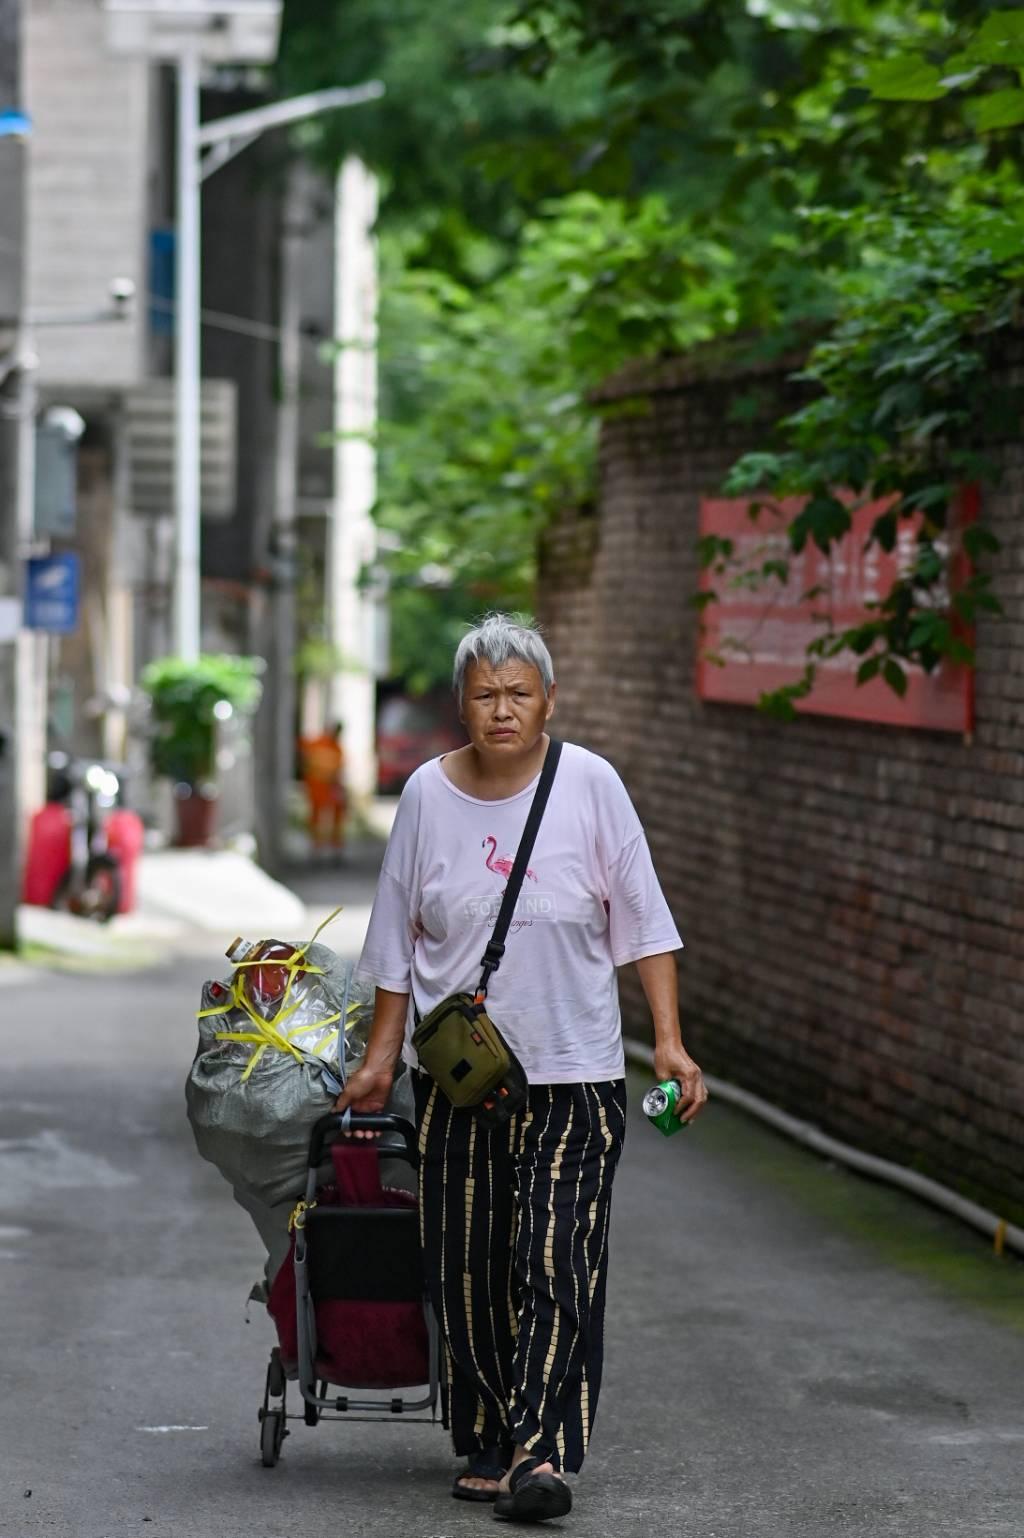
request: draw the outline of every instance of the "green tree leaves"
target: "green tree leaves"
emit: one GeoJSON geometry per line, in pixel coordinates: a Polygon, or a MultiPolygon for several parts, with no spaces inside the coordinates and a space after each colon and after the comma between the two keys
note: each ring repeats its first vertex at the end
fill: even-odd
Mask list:
{"type": "Polygon", "coordinates": [[[1024,11],[1002,10],[986,14],[964,45],[956,47],[950,38],[945,48],[933,46],[929,52],[908,51],[871,63],[865,74],[866,83],[874,98],[884,101],[933,102],[952,94],[966,98],[964,105],[965,117],[977,133],[987,133],[1024,124],[1024,90],[1020,89],[1019,74],[1024,67],[1024,11]]]}
{"type": "Polygon", "coordinates": [[[993,341],[1011,328],[1024,293],[1024,195],[1014,178],[1001,177],[952,197],[943,206],[926,199],[902,199],[891,210],[859,209],[843,217],[848,239],[855,228],[864,244],[860,267],[835,273],[836,319],[829,333],[812,349],[800,376],[811,393],[808,403],[779,424],[780,443],[773,453],[748,454],[735,467],[725,488],[732,493],[807,497],[807,503],[788,528],[789,541],[797,552],[811,539],[825,552],[849,527],[847,507],[833,493],[843,487],[866,502],[893,499],[873,525],[871,539],[891,552],[909,518],[916,518],[911,569],[881,601],[873,626],[830,636],[829,651],[873,652],[857,673],[861,683],[880,676],[898,693],[905,691],[904,661],[916,662],[930,672],[943,660],[970,662],[973,654],[963,632],[980,611],[1000,612],[984,559],[998,552],[998,541],[981,523],[963,530],[962,549],[976,567],[953,602],[954,625],[945,598],[951,541],[942,537],[960,486],[999,473],[981,450],[996,424],[1011,424],[1024,406],[1024,395],[998,367],[993,341]],[[1012,226],[1017,238],[1002,238],[1012,226]]]}
{"type": "MultiPolygon", "coordinates": [[[[903,659],[931,666],[963,645],[959,630],[931,624],[933,553],[955,486],[993,472],[979,447],[1014,426],[1022,404],[1000,386],[989,365],[998,338],[1017,322],[1024,278],[1024,211],[1017,126],[1024,121],[1024,12],[973,0],[800,0],[513,0],[503,9],[481,0],[442,10],[419,0],[287,0],[285,64],[289,90],[381,74],[389,91],[380,107],[323,122],[325,155],[356,147],[385,175],[380,519],[390,540],[401,666],[425,671],[416,639],[432,606],[442,629],[494,602],[530,603],[536,530],[558,508],[591,497],[599,410],[592,390],[622,363],[713,344],[749,361],[802,350],[805,400],[729,477],[733,494],[808,499],[789,531],[791,547],[829,550],[848,528],[848,506],[835,492],[897,500],[876,522],[873,538],[892,551],[913,513],[921,526],[921,558],[874,615],[861,666],[898,689],[903,659]]],[[[994,603],[985,572],[977,574],[958,621],[994,603]]],[[[737,399],[735,420],[757,421],[763,403],[737,399]]],[[[813,681],[814,655],[786,710],[813,681]]]]}
{"type": "MultiPolygon", "coordinates": [[[[380,522],[396,546],[389,559],[396,609],[425,616],[424,593],[445,594],[446,611],[468,617],[490,606],[531,607],[536,537],[546,520],[560,509],[585,503],[593,496],[598,415],[586,397],[609,373],[630,360],[675,352],[719,334],[734,298],[731,254],[671,216],[663,200],[653,196],[634,205],[581,193],[552,203],[525,226],[516,263],[475,289],[437,271],[408,266],[396,241],[386,235],[382,314],[385,415],[381,430],[380,522]]],[[[402,663],[426,679],[421,649],[402,663]]],[[[395,630],[399,643],[413,631],[403,618],[395,630]]]]}
{"type": "Polygon", "coordinates": [[[1024,122],[1024,90],[1016,88],[1006,88],[993,91],[971,102],[967,109],[968,118],[979,133],[1016,126],[1024,122]]]}
{"type": "Polygon", "coordinates": [[[906,54],[893,59],[883,59],[871,64],[866,71],[866,83],[873,96],[880,100],[899,101],[934,101],[942,98],[948,90],[943,83],[942,72],[937,66],[915,54],[906,54]]]}

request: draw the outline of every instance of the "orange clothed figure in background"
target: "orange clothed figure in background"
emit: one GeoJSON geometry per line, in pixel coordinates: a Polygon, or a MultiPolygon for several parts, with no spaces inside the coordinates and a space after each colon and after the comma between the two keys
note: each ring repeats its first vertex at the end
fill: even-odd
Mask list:
{"type": "Polygon", "coordinates": [[[338,723],[316,737],[300,738],[299,743],[303,779],[308,801],[308,825],[313,848],[330,847],[339,851],[343,848],[347,803],[343,781],[344,751],[341,742],[342,725],[338,723]]]}

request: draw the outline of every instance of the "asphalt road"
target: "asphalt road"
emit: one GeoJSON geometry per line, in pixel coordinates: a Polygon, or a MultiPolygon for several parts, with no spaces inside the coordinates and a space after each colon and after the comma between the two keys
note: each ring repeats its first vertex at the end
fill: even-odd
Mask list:
{"type": "MultiPolygon", "coordinates": [[[[1024,1522],[1024,1270],[932,1211],[831,1169],[719,1106],[691,1134],[665,1141],[635,1117],[616,1189],[605,1384],[593,1450],[564,1530],[585,1538],[669,1532],[703,1538],[1023,1538],[1024,1522]]],[[[245,1297],[262,1259],[254,1232],[215,1171],[194,1155],[181,1092],[194,1041],[193,1012],[205,962],[197,955],[140,976],[55,975],[6,985],[0,1008],[0,1383],[0,1533],[6,1536],[275,1538],[301,1531],[366,1538],[454,1538],[493,1530],[490,1509],[453,1502],[447,1493],[453,1465],[441,1429],[400,1424],[296,1427],[277,1470],[259,1466],[257,1413],[271,1331],[259,1308],[246,1324],[245,1297]]]]}

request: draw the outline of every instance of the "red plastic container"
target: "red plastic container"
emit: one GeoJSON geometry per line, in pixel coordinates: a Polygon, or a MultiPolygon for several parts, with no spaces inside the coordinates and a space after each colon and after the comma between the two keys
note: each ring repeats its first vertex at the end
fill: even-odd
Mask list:
{"type": "Polygon", "coordinates": [[[31,819],[25,863],[22,898],[25,903],[40,906],[49,906],[70,863],[71,829],[71,814],[66,806],[56,803],[48,803],[36,812],[31,819]]]}
{"type": "Polygon", "coordinates": [[[111,853],[117,857],[120,867],[120,899],[117,912],[122,913],[132,912],[136,903],[138,864],[144,842],[144,828],[140,817],[133,811],[118,808],[111,811],[107,816],[104,827],[108,847],[111,853]]]}

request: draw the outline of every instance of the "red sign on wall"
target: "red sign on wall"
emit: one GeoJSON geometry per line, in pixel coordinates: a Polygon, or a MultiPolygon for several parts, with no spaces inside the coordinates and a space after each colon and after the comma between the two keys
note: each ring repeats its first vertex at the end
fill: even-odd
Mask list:
{"type": "MultiPolygon", "coordinates": [[[[704,630],[698,659],[697,692],[702,699],[748,705],[756,704],[761,695],[798,680],[806,664],[806,647],[829,628],[843,630],[872,618],[869,606],[883,598],[896,578],[911,569],[916,551],[916,524],[901,520],[896,548],[889,554],[868,540],[872,526],[887,504],[878,502],[854,510],[851,530],[825,555],[811,542],[797,555],[790,548],[785,528],[804,503],[794,498],[763,508],[752,522],[749,499],[708,499],[701,502],[700,531],[733,541],[733,554],[723,575],[706,569],[700,585],[718,596],[703,609],[704,630]],[[751,580],[770,561],[785,561],[789,579],[773,576],[751,580]]],[[[879,677],[859,686],[855,676],[863,659],[848,651],[820,661],[811,695],[795,704],[800,711],[927,729],[967,733],[973,725],[973,672],[969,667],[944,661],[929,675],[913,664],[903,664],[908,688],[901,698],[879,677]]],[[[973,493],[966,497],[962,515],[966,522],[975,512],[973,493]]]]}

